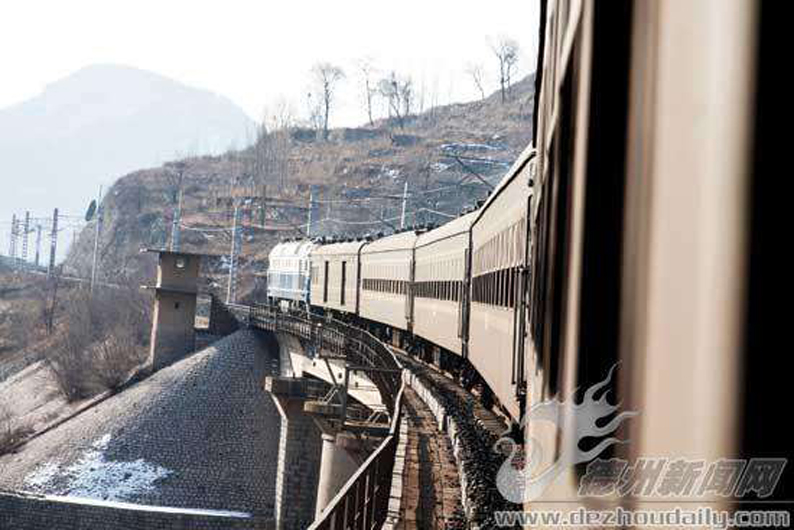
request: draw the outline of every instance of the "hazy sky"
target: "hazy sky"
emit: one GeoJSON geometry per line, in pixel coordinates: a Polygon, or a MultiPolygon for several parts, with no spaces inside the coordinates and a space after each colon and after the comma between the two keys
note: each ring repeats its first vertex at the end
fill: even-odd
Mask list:
{"type": "Polygon", "coordinates": [[[321,60],[341,65],[348,75],[339,92],[340,106],[330,125],[353,125],[363,122],[362,91],[355,60],[369,55],[384,72],[392,69],[412,76],[418,89],[424,84],[426,106],[434,98],[439,104],[475,98],[475,89],[465,70],[468,63],[480,63],[486,68],[488,89],[496,89],[496,64],[486,39],[505,34],[517,40],[522,48],[519,70],[520,77],[534,70],[538,6],[536,1],[401,0],[397,2],[338,0],[334,1],[268,0],[229,0],[213,2],[190,0],[145,0],[125,1],[93,0],[28,0],[3,2],[0,8],[1,108],[35,96],[45,85],[91,63],[116,63],[142,68],[227,96],[243,108],[252,118],[260,119],[264,108],[286,100],[300,117],[305,117],[310,66],[321,60]]]}

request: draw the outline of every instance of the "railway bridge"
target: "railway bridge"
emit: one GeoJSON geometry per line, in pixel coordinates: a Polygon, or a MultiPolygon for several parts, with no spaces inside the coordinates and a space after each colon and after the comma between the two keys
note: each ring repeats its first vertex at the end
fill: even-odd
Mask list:
{"type": "MultiPolygon", "coordinates": [[[[364,329],[315,312],[287,312],[275,305],[223,304],[212,297],[208,333],[215,336],[230,334],[240,328],[255,329],[277,339],[279,374],[266,376],[260,385],[274,400],[280,416],[280,425],[275,494],[275,520],[278,528],[382,528],[469,527],[464,522],[499,508],[470,493],[496,477],[477,468],[493,464],[491,445],[506,429],[504,422],[451,380],[364,329]]],[[[200,255],[160,250],[151,346],[151,370],[158,370],[190,353],[195,342],[195,314],[200,255]]],[[[485,484],[486,490],[495,491],[495,484],[485,484]]]]}

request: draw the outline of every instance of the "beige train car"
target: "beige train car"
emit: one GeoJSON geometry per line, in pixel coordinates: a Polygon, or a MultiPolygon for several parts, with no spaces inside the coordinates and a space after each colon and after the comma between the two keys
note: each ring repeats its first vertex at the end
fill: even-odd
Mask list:
{"type": "Polygon", "coordinates": [[[360,252],[361,268],[360,297],[359,315],[364,318],[410,332],[412,327],[411,284],[413,277],[413,259],[414,245],[418,235],[412,231],[407,231],[379,239],[365,245],[360,252]]]}
{"type": "Polygon", "coordinates": [[[468,328],[466,320],[468,303],[468,251],[471,225],[476,216],[476,212],[472,212],[449,222],[438,228],[422,234],[415,240],[415,268],[413,289],[414,319],[413,332],[422,338],[459,355],[464,355],[468,336],[468,328]]]}
{"type": "MultiPolygon", "coordinates": [[[[620,458],[632,463],[644,456],[704,461],[707,465],[721,459],[787,456],[793,444],[790,430],[780,422],[769,422],[768,407],[786,400],[787,381],[768,346],[784,335],[775,311],[765,304],[780,287],[781,262],[774,255],[779,225],[769,217],[780,211],[764,180],[785,167],[784,152],[768,147],[782,119],[775,113],[788,103],[775,99],[769,87],[781,78],[771,42],[783,21],[779,3],[738,0],[704,1],[548,1],[542,2],[541,82],[536,117],[537,173],[532,192],[532,281],[526,353],[527,410],[552,400],[582,399],[582,390],[604,379],[612,366],[618,366],[608,397],[624,411],[638,411],[615,435],[630,442],[611,447],[601,458],[620,458]]],[[[706,506],[715,510],[739,506],[712,491],[681,497],[644,492],[637,496],[579,497],[585,463],[567,468],[527,509],[625,508],[638,509],[706,506]]],[[[562,455],[578,454],[576,431],[587,427],[571,408],[563,408],[556,423],[530,420],[525,429],[527,451],[540,447],[545,456],[534,473],[541,475],[562,455]]],[[[790,471],[771,499],[792,499],[790,471]]]]}
{"type": "Polygon", "coordinates": [[[312,305],[326,309],[346,313],[357,314],[359,305],[359,254],[366,241],[354,241],[328,244],[315,247],[310,256],[311,268],[311,297],[312,305]]]}
{"type": "Polygon", "coordinates": [[[519,294],[526,289],[527,271],[525,267],[527,259],[527,220],[531,188],[530,184],[535,152],[530,146],[522,154],[479,211],[471,227],[471,289],[469,346],[468,357],[503,406],[515,420],[520,417],[523,390],[521,378],[523,371],[523,341],[517,341],[516,337],[523,336],[523,305],[519,303],[522,298],[519,294]]]}

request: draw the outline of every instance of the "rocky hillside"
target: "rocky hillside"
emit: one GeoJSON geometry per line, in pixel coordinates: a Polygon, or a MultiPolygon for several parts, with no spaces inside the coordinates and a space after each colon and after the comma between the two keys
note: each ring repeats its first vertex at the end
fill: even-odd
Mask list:
{"type": "MultiPolygon", "coordinates": [[[[263,134],[252,147],[218,156],[194,157],[125,175],[115,183],[103,201],[103,228],[99,246],[102,278],[130,271],[151,278],[153,257],[140,254],[140,248],[169,246],[173,218],[182,189],[181,249],[217,255],[204,269],[216,275],[216,287],[224,287],[234,205],[239,206],[242,229],[241,292],[251,292],[257,272],[264,271],[264,261],[270,249],[280,238],[304,235],[311,209],[313,235],[337,236],[392,231],[400,225],[401,198],[406,182],[409,190],[406,224],[442,223],[486,196],[531,138],[534,80],[531,75],[514,86],[507,102],[502,103],[498,92],[482,101],[438,107],[403,120],[385,119],[371,126],[332,130],[328,141],[321,141],[311,129],[292,127],[263,134]]],[[[93,222],[81,233],[67,260],[66,268],[79,273],[88,271],[94,238],[93,222]]]]}

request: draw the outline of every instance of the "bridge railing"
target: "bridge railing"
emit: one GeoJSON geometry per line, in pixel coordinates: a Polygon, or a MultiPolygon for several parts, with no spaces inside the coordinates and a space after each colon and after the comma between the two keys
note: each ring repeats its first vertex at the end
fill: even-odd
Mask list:
{"type": "Polygon", "coordinates": [[[367,375],[378,388],[383,402],[391,415],[389,432],[387,436],[340,490],[309,528],[313,530],[370,530],[381,528],[387,517],[397,447],[403,418],[402,405],[405,382],[402,376],[402,365],[389,347],[365,330],[312,313],[287,313],[272,305],[256,305],[252,306],[230,305],[229,309],[242,321],[253,327],[270,331],[289,333],[307,341],[314,347],[314,355],[342,359],[366,371],[367,366],[374,369],[367,375]]]}
{"type": "Polygon", "coordinates": [[[277,306],[259,304],[251,306],[229,305],[229,309],[242,321],[253,327],[270,331],[288,333],[304,340],[310,347],[309,356],[315,356],[343,360],[365,372],[379,390],[383,402],[390,414],[394,413],[394,398],[399,391],[401,382],[400,372],[402,368],[391,349],[367,331],[314,313],[289,313],[281,311],[277,306]],[[367,372],[367,368],[372,368],[372,372],[367,372]]]}

